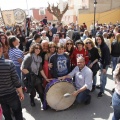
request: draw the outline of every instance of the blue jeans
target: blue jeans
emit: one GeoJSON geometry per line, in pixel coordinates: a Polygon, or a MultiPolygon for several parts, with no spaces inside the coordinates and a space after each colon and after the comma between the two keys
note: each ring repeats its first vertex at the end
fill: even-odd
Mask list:
{"type": "Polygon", "coordinates": [[[115,92],[114,93],[112,99],[112,104],[114,111],[113,117],[112,120],[119,120],[120,118],[120,95],[115,92]]]}
{"type": "Polygon", "coordinates": [[[114,71],[117,64],[118,60],[119,57],[113,57],[112,55],[112,59],[113,71],[114,71]]]}
{"type": "MultiPolygon", "coordinates": [[[[103,66],[101,65],[100,64],[101,70],[100,83],[101,89],[100,87],[100,92],[101,92],[105,93],[104,92],[107,81],[107,73],[103,73],[102,70],[103,70],[103,66]]],[[[108,66],[106,66],[105,70],[106,69],[107,72],[108,66]]]]}
{"type": "Polygon", "coordinates": [[[96,77],[97,79],[96,75],[94,76],[93,77],[93,85],[97,86],[96,85],[96,77]]]}
{"type": "Polygon", "coordinates": [[[16,92],[14,93],[0,97],[0,103],[2,107],[4,118],[5,116],[5,120],[13,120],[11,116],[11,113],[10,108],[11,108],[14,114],[16,120],[23,120],[22,111],[21,104],[18,96],[16,92]]]}
{"type": "Polygon", "coordinates": [[[90,90],[86,89],[85,91],[81,92],[77,95],[76,101],[79,103],[84,103],[88,98],[89,100],[89,96],[90,90]]]}
{"type": "Polygon", "coordinates": [[[21,80],[21,73],[20,66],[16,66],[16,70],[19,77],[21,80]]]}

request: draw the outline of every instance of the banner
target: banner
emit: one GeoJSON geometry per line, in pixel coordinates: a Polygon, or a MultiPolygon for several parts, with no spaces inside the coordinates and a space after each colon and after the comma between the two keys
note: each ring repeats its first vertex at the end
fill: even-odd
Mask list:
{"type": "Polygon", "coordinates": [[[14,11],[13,10],[9,10],[7,11],[2,11],[2,14],[5,25],[12,26],[16,23],[15,22],[14,11]]]}
{"type": "Polygon", "coordinates": [[[24,10],[20,9],[15,9],[14,12],[15,22],[18,23],[23,23],[24,22],[26,18],[26,14],[24,10]]]}

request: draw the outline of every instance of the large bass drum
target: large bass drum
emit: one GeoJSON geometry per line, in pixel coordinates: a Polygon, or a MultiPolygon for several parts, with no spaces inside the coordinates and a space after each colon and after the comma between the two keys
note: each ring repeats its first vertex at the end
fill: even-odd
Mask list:
{"type": "Polygon", "coordinates": [[[74,93],[72,92],[76,90],[73,84],[72,83],[71,79],[65,79],[64,81],[56,80],[55,79],[53,80],[49,83],[47,85],[45,90],[46,94],[46,99],[47,103],[51,108],[56,110],[56,111],[60,110],[64,110],[70,107],[74,102],[76,98],[77,97],[73,96],[72,95],[66,98],[65,96],[64,98],[64,94],[69,93],[74,93]]]}

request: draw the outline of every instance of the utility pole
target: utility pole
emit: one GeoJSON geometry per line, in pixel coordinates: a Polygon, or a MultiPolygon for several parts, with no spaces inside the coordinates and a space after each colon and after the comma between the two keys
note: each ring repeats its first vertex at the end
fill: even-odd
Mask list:
{"type": "Polygon", "coordinates": [[[96,34],[96,31],[95,22],[96,20],[96,6],[97,2],[98,1],[94,0],[94,38],[96,34]]]}

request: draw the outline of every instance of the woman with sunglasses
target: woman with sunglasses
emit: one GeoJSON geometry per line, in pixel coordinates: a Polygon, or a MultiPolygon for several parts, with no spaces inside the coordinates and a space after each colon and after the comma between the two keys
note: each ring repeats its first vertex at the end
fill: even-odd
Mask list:
{"type": "Polygon", "coordinates": [[[88,62],[89,69],[90,67],[93,73],[93,82],[92,91],[94,91],[96,87],[96,76],[97,72],[99,69],[98,61],[100,57],[98,51],[98,50],[95,46],[92,40],[93,39],[88,38],[84,40],[86,41],[83,43],[85,43],[85,47],[88,52],[89,58],[89,64],[88,62]]]}
{"type": "Polygon", "coordinates": [[[75,67],[73,63],[73,54],[74,48],[74,44],[72,40],[67,40],[66,43],[65,47],[66,51],[70,58],[71,68],[71,70],[75,67]]]}
{"type": "Polygon", "coordinates": [[[34,98],[36,95],[36,90],[37,92],[38,93],[42,103],[43,103],[44,99],[42,83],[42,77],[43,77],[44,79],[48,81],[48,80],[42,68],[42,59],[40,55],[42,51],[41,46],[39,43],[34,43],[36,44],[33,44],[30,48],[29,52],[25,57],[22,63],[21,68],[21,69],[23,73],[29,81],[32,80],[32,75],[30,74],[34,74],[36,75],[38,79],[35,80],[34,84],[30,83],[32,84],[32,87],[29,92],[30,92],[30,103],[33,108],[35,105],[34,98]],[[42,76],[41,78],[41,74],[42,76]]]}
{"type": "MultiPolygon", "coordinates": [[[[53,66],[51,65],[53,64],[49,63],[49,59],[51,56],[52,55],[56,52],[56,44],[53,42],[49,42],[48,47],[48,51],[45,55],[43,69],[45,74],[48,78],[52,78],[51,77],[49,69],[50,68],[53,66]]],[[[48,82],[45,80],[44,79],[43,83],[44,88],[48,82]]]]}
{"type": "Polygon", "coordinates": [[[3,47],[3,55],[5,59],[9,59],[8,50],[9,52],[9,45],[7,37],[5,34],[1,34],[0,37],[0,41],[3,47]]]}

